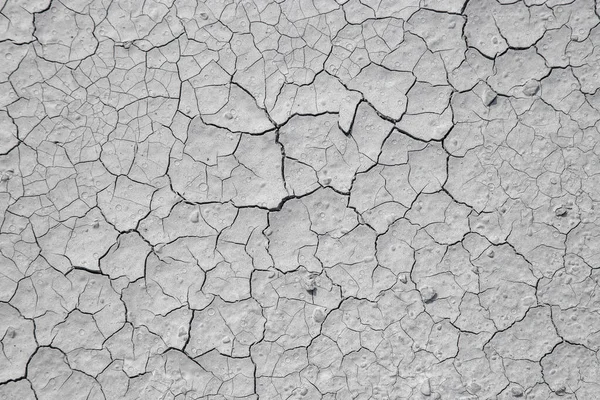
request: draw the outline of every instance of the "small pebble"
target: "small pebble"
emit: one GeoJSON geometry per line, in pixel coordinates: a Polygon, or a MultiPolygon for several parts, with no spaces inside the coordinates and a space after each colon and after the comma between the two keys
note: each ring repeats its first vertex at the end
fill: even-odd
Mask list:
{"type": "Polygon", "coordinates": [[[425,288],[421,289],[421,293],[422,299],[424,303],[430,303],[432,302],[436,299],[437,295],[436,291],[433,288],[429,287],[423,287],[425,288]]]}
{"type": "Polygon", "coordinates": [[[523,89],[523,93],[527,96],[533,96],[538,92],[539,88],[540,85],[538,81],[534,80],[530,80],[524,85],[523,89]]]}
{"type": "Polygon", "coordinates": [[[431,396],[431,388],[429,379],[428,379],[422,384],[420,389],[422,394],[425,396],[431,396]]]}
{"type": "Polygon", "coordinates": [[[321,308],[316,308],[313,312],[313,319],[316,323],[320,323],[324,321],[326,316],[324,310],[320,309],[321,308]]]}
{"type": "Polygon", "coordinates": [[[562,217],[566,216],[568,211],[566,207],[564,206],[559,206],[555,211],[555,215],[558,217],[562,217]]]}

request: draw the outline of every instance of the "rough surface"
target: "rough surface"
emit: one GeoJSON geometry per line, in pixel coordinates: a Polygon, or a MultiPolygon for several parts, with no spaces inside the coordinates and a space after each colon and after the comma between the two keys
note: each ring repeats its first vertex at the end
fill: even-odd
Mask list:
{"type": "Polygon", "coordinates": [[[0,398],[4,400],[176,400],[199,399],[447,400],[526,399],[600,399],[600,82],[600,3],[592,0],[7,0],[0,5],[0,398]]]}

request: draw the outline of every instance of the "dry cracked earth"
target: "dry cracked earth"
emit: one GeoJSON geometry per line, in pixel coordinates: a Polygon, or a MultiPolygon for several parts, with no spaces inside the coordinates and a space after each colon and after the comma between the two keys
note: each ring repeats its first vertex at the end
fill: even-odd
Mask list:
{"type": "Polygon", "coordinates": [[[322,399],[326,400],[481,399],[591,400],[600,398],[600,53],[600,8],[591,0],[4,0],[0,14],[0,400],[211,399],[322,399]]]}

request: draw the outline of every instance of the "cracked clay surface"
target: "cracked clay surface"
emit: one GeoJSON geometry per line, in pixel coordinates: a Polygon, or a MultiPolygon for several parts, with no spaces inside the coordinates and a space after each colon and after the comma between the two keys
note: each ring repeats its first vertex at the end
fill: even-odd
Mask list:
{"type": "Polygon", "coordinates": [[[600,400],[600,5],[595,0],[0,0],[0,400],[285,400],[511,400],[600,400]]]}

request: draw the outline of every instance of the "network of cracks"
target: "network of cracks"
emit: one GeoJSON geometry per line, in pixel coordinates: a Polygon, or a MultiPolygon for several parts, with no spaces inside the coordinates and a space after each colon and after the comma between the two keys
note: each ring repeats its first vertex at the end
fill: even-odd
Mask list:
{"type": "Polygon", "coordinates": [[[322,399],[326,400],[487,399],[586,400],[600,398],[600,257],[600,49],[600,8],[591,0],[6,0],[0,8],[0,296],[0,400],[211,399],[322,399]]]}

